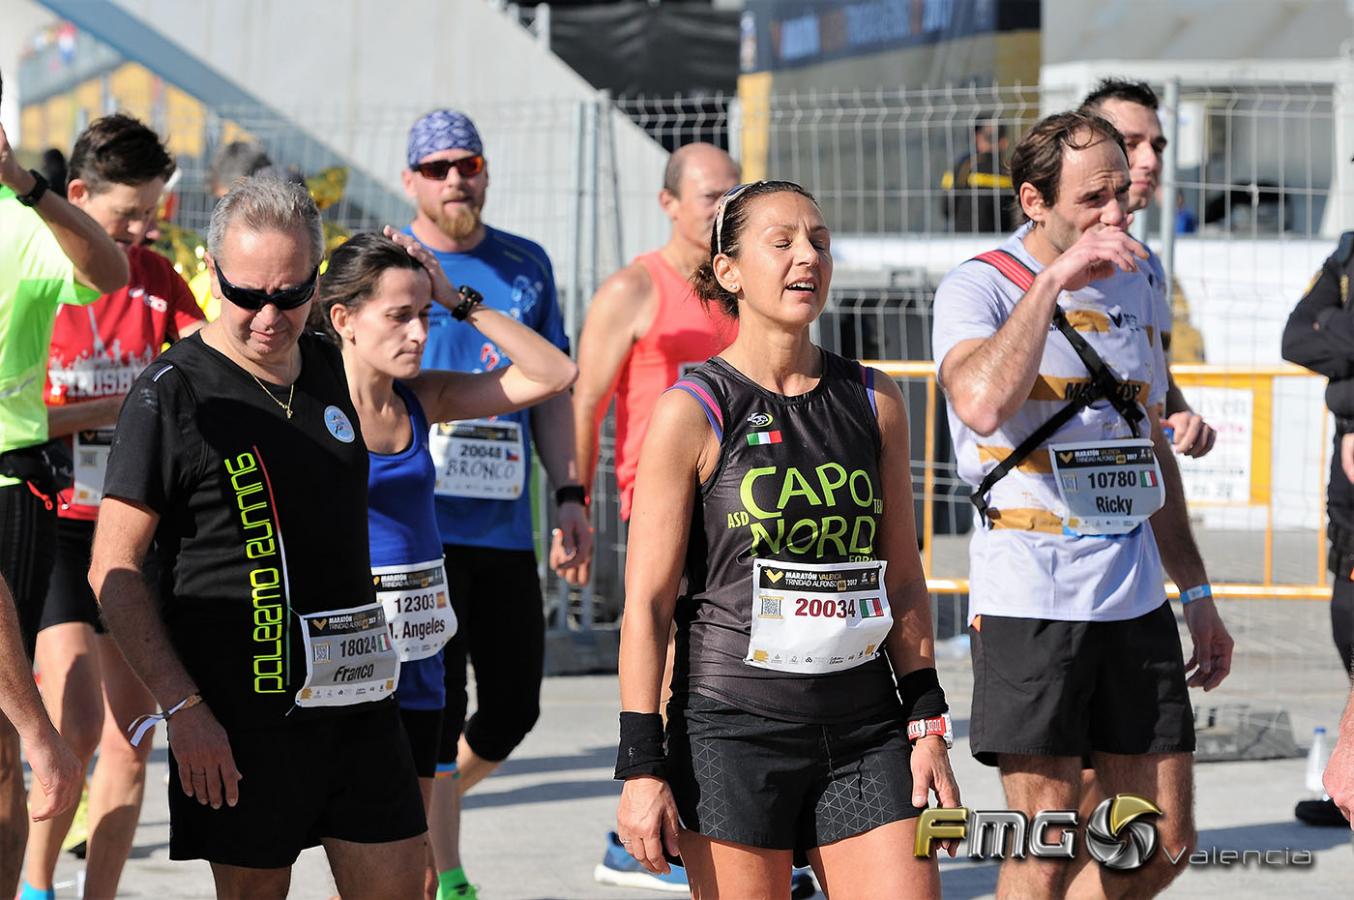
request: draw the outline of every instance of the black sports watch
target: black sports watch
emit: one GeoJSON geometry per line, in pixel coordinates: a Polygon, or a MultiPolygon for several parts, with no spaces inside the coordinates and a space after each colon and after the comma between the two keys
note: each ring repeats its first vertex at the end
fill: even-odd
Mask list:
{"type": "Polygon", "coordinates": [[[16,196],[17,201],[27,207],[33,207],[38,203],[49,188],[49,183],[38,171],[30,169],[29,173],[34,179],[34,185],[26,194],[16,196]]]}
{"type": "Polygon", "coordinates": [[[586,507],[589,499],[586,490],[582,485],[576,484],[568,484],[558,488],[555,493],[555,498],[557,506],[569,502],[574,502],[586,507]]]}
{"type": "Polygon", "coordinates": [[[450,310],[452,317],[459,321],[464,321],[474,309],[483,303],[483,295],[468,285],[461,285],[457,291],[462,301],[450,310]]]}

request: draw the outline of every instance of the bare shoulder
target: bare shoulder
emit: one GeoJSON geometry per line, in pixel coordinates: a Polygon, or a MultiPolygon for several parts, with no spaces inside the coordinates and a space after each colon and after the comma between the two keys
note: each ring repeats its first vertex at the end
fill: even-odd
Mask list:
{"type": "Polygon", "coordinates": [[[640,316],[654,297],[654,283],[648,271],[640,262],[633,262],[609,276],[598,289],[592,300],[592,309],[602,308],[611,316],[631,315],[640,316]]]}
{"type": "Polygon", "coordinates": [[[703,458],[718,451],[719,441],[708,419],[704,406],[693,396],[684,390],[670,389],[660,396],[656,403],[646,432],[641,459],[646,455],[664,456],[675,462],[679,461],[684,466],[697,467],[703,458]]]}
{"type": "Polygon", "coordinates": [[[709,427],[705,409],[697,399],[685,390],[677,389],[669,389],[661,395],[655,405],[648,428],[650,432],[657,427],[666,432],[670,430],[679,436],[687,438],[689,443],[698,445],[704,442],[709,427]]]}

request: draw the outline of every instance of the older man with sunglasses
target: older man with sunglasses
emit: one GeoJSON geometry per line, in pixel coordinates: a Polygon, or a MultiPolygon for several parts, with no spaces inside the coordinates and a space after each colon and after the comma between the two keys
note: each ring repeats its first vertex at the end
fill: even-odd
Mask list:
{"type": "MultiPolygon", "coordinates": [[[[438,470],[436,506],[452,599],[461,628],[446,649],[447,705],[433,806],[431,838],[443,897],[474,897],[474,890],[461,869],[458,846],[460,794],[491,773],[532,729],[538,716],[544,649],[543,603],[536,564],[529,479],[533,439],[555,491],[558,524],[549,561],[556,570],[585,563],[592,549],[585,498],[575,457],[573,414],[567,393],[527,410],[487,420],[434,425],[430,443],[438,470]],[[475,715],[466,720],[466,655],[475,665],[478,703],[475,715]]],[[[452,283],[470,283],[483,293],[484,303],[527,324],[567,353],[568,349],[550,259],[537,243],[486,225],[481,217],[490,178],[483,145],[474,123],[463,113],[445,109],[426,114],[410,128],[403,184],[417,211],[407,231],[432,251],[452,283]]],[[[428,368],[485,372],[510,363],[502,349],[437,306],[432,311],[423,365],[428,368]]]]}
{"type": "Polygon", "coordinates": [[[138,377],[120,414],[108,465],[89,578],[114,637],[164,713],[133,726],[133,744],[157,717],[169,723],[171,858],[209,860],[219,898],[285,898],[292,865],[303,848],[323,844],[340,893],[346,897],[413,897],[421,894],[426,824],[414,768],[393,699],[399,666],[370,576],[367,534],[367,459],[337,348],[304,329],[324,245],[318,211],[303,187],[266,177],[240,180],[212,211],[207,258],[223,313],[203,330],[174,345],[138,377]],[[153,538],[163,576],[156,591],[141,574],[153,538]]]}

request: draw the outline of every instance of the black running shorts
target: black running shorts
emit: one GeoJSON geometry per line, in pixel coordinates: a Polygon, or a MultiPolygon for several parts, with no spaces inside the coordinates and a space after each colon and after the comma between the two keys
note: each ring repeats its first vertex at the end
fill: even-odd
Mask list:
{"type": "Polygon", "coordinates": [[[93,521],[57,519],[55,561],[40,624],[41,629],[72,622],[83,622],[93,627],[98,634],[105,631],[93,592],[88,582],[92,542],[95,525],[93,521]]]}
{"type": "Polygon", "coordinates": [[[444,649],[446,698],[438,763],[456,762],[462,731],[471,750],[486,761],[499,762],[507,758],[534,726],[540,714],[540,692],[543,675],[545,636],[542,589],[534,552],[461,545],[443,545],[450,597],[459,623],[457,631],[444,649]],[[468,719],[467,658],[475,669],[476,711],[468,719]]]}
{"type": "Polygon", "coordinates": [[[30,489],[26,483],[0,486],[0,570],[14,598],[25,651],[31,661],[34,654],[41,616],[52,569],[56,516],[30,489]]]}
{"type": "MultiPolygon", "coordinates": [[[[59,517],[56,521],[55,558],[40,622],[40,629],[72,622],[88,623],[99,635],[106,632],[98,604],[88,581],[95,522],[59,517]]],[[[143,562],[142,573],[153,594],[158,590],[161,569],[156,551],[153,545],[143,562]]]]}
{"type": "Polygon", "coordinates": [[[982,615],[970,628],[974,681],[970,737],[972,755],[986,765],[997,765],[997,754],[1086,757],[1093,752],[1124,754],[1194,752],[1195,742],[1192,710],[1187,691],[1179,632],[1169,602],[1135,619],[1105,622],[1075,622],[982,615]]]}
{"type": "Polygon", "coordinates": [[[238,805],[215,809],[183,794],[171,743],[169,751],[170,859],[178,860],[203,858],[215,863],[250,868],[281,868],[291,866],[303,850],[329,838],[359,843],[387,843],[418,836],[426,831],[426,820],[413,763],[394,702],[384,701],[365,711],[312,722],[298,722],[264,730],[236,731],[228,736],[235,763],[242,776],[238,805]]]}
{"type": "Polygon", "coordinates": [[[443,709],[414,709],[401,707],[400,715],[418,778],[435,778],[438,753],[442,735],[443,709]]]}
{"type": "Polygon", "coordinates": [[[910,747],[900,709],[851,724],[825,725],[784,722],[734,708],[725,702],[692,692],[669,703],[667,771],[683,826],[707,837],[765,849],[810,849],[860,834],[887,823],[918,816],[921,810],[911,805],[910,747]]]}

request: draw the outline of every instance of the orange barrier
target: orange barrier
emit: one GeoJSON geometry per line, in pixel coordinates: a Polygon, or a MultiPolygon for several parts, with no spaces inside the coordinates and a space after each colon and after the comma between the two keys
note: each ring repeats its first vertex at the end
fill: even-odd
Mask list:
{"type": "MultiPolygon", "coordinates": [[[[1266,512],[1262,580],[1258,583],[1213,583],[1214,596],[1233,599],[1329,600],[1331,595],[1326,566],[1326,535],[1324,515],[1315,537],[1315,577],[1311,583],[1275,583],[1273,576],[1274,516],[1272,484],[1272,416],[1275,380],[1282,378],[1317,378],[1309,371],[1297,366],[1219,366],[1204,364],[1178,364],[1171,367],[1178,386],[1242,392],[1250,396],[1250,465],[1247,494],[1243,499],[1191,500],[1191,508],[1216,507],[1262,507],[1266,512]]],[[[922,560],[930,591],[937,594],[966,594],[968,579],[936,577],[933,570],[936,417],[938,397],[934,363],[929,361],[864,361],[868,365],[893,378],[925,381],[924,440],[924,466],[922,476],[922,519],[919,526],[922,543],[922,560]]],[[[1323,405],[1319,411],[1322,447],[1328,440],[1328,415],[1323,405]]],[[[1326,468],[1318,465],[1319,495],[1324,499],[1326,468]]],[[[1168,583],[1168,595],[1178,597],[1178,588],[1168,583]]]]}

